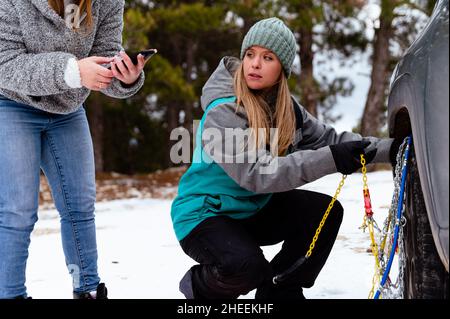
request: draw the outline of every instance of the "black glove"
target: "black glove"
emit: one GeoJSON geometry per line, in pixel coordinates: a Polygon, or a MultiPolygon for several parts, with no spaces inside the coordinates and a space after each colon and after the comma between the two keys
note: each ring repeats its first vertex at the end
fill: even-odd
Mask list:
{"type": "Polygon", "coordinates": [[[395,138],[392,143],[389,152],[389,156],[390,162],[393,168],[395,168],[397,163],[396,160],[397,155],[399,150],[400,145],[403,143],[403,139],[399,138],[395,138]]]}
{"type": "Polygon", "coordinates": [[[369,145],[370,145],[370,141],[360,140],[362,141],[351,141],[333,145],[329,146],[331,150],[338,173],[339,172],[343,174],[350,174],[356,171],[362,167],[361,162],[360,154],[363,154],[367,165],[371,162],[375,156],[377,150],[375,149],[371,150],[367,152],[363,149],[369,145]]]}

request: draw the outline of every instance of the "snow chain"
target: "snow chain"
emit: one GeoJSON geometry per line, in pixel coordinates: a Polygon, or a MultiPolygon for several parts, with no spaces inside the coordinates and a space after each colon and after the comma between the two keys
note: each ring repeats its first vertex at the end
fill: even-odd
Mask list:
{"type": "Polygon", "coordinates": [[[306,255],[297,260],[293,265],[284,272],[279,275],[274,276],[272,282],[276,284],[284,280],[287,276],[298,268],[310,257],[315,246],[317,240],[321,231],[330,212],[333,207],[336,200],[341,191],[341,190],[344,185],[347,175],[342,175],[342,178],[331,201],[330,202],[315,232],[315,234],[311,242],[308,250],[306,255]]]}
{"type": "MultiPolygon", "coordinates": [[[[372,281],[372,287],[369,293],[369,298],[374,298],[375,287],[378,288],[375,294],[375,299],[379,298],[382,293],[392,297],[401,297],[402,279],[403,273],[401,269],[398,282],[392,283],[388,278],[390,267],[393,258],[393,253],[397,247],[397,241],[402,242],[403,233],[402,229],[405,224],[405,219],[401,216],[402,206],[404,210],[404,200],[403,191],[406,172],[409,147],[412,137],[405,138],[399,150],[405,149],[405,155],[403,159],[401,150],[397,155],[397,165],[394,172],[396,172],[394,181],[395,187],[388,218],[387,218],[382,232],[373,217],[373,214],[369,190],[367,182],[367,174],[366,161],[362,153],[360,159],[362,167],[363,181],[363,191],[365,212],[362,225],[359,227],[364,231],[368,227],[371,240],[371,250],[375,258],[375,272],[372,281]],[[390,243],[387,239],[394,220],[399,239],[394,235],[394,243],[390,243]],[[386,243],[390,246],[391,256],[386,266],[384,255],[386,243]],[[379,245],[377,245],[375,237],[375,229],[383,234],[379,245]],[[394,207],[399,206],[398,211],[398,217],[394,216],[394,207]],[[396,292],[388,292],[390,288],[398,291],[396,292]],[[402,188],[400,185],[400,178],[402,181],[402,188]],[[401,187],[401,191],[399,197],[399,191],[401,187]]],[[[311,256],[317,240],[328,216],[344,184],[347,175],[342,175],[342,178],[330,203],[321,220],[305,256],[300,257],[292,266],[282,273],[273,277],[273,283],[277,284],[283,281],[293,272],[297,269],[311,256]]],[[[399,258],[400,269],[404,268],[402,258],[399,258]]],[[[401,248],[399,253],[404,254],[401,248]]]]}
{"type": "Polygon", "coordinates": [[[372,287],[369,293],[369,298],[373,298],[374,292],[376,287],[380,281],[381,275],[380,268],[381,270],[378,253],[379,248],[376,242],[374,229],[377,229],[380,233],[381,231],[373,217],[373,212],[371,202],[370,194],[367,182],[367,174],[366,162],[364,157],[361,153],[361,160],[363,179],[363,192],[364,200],[365,214],[363,220],[363,224],[359,227],[364,231],[368,227],[371,240],[371,252],[373,253],[375,260],[375,270],[374,275],[372,279],[372,287]]]}
{"type": "Polygon", "coordinates": [[[315,232],[315,234],[311,242],[308,250],[306,255],[297,260],[293,265],[284,272],[279,275],[274,276],[272,280],[274,284],[277,284],[285,279],[290,274],[297,269],[310,257],[315,246],[317,240],[321,231],[330,212],[333,207],[336,200],[341,190],[344,185],[347,175],[343,175],[341,180],[332,199],[329,204],[315,232]]]}
{"type": "Polygon", "coordinates": [[[341,180],[335,193],[323,217],[316,230],[315,234],[309,247],[309,249],[307,253],[306,254],[306,258],[310,257],[315,246],[315,244],[321,231],[324,224],[330,212],[333,207],[336,200],[341,190],[344,185],[347,175],[343,175],[341,180]]]}

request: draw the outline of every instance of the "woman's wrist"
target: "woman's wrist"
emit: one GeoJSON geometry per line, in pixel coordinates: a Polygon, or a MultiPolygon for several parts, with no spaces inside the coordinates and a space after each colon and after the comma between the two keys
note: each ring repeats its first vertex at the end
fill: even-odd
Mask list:
{"type": "Polygon", "coordinates": [[[122,86],[122,87],[126,88],[130,88],[134,86],[139,81],[140,77],[140,74],[137,79],[131,83],[130,84],[120,81],[120,82],[122,86]]]}

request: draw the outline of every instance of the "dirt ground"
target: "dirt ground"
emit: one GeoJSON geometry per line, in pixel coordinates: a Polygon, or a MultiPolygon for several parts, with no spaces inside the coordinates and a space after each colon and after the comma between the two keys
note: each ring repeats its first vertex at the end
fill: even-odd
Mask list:
{"type": "MultiPolygon", "coordinates": [[[[144,175],[126,175],[115,173],[99,173],[96,177],[97,202],[103,202],[117,199],[144,198],[172,199],[176,196],[179,180],[184,172],[186,171],[187,167],[176,167],[157,171],[153,173],[144,175]]],[[[41,180],[39,202],[40,208],[49,209],[54,207],[53,201],[50,189],[45,176],[41,175],[41,180]]]]}
{"type": "MultiPolygon", "coordinates": [[[[140,198],[172,199],[176,196],[178,187],[179,180],[189,166],[177,167],[164,170],[159,170],[151,174],[131,175],[126,175],[115,173],[101,173],[96,175],[97,202],[101,202],[119,199],[140,198]]],[[[39,202],[41,209],[49,209],[54,208],[53,199],[46,179],[42,174],[41,178],[39,202]]],[[[377,164],[368,166],[368,171],[373,171],[381,169],[390,169],[390,164],[377,164]]]]}

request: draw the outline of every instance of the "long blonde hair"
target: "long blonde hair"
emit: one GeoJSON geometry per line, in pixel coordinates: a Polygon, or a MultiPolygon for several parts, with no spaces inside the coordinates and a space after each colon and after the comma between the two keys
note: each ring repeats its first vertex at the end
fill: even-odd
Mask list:
{"type": "Polygon", "coordinates": [[[296,120],[287,80],[283,72],[281,72],[280,79],[276,85],[278,84],[275,113],[274,114],[270,107],[261,94],[257,94],[248,87],[244,76],[243,62],[234,74],[234,87],[238,106],[243,106],[247,114],[250,128],[255,142],[255,146],[260,147],[267,145],[271,145],[271,150],[278,150],[278,154],[271,155],[284,155],[288,148],[292,143],[294,138],[296,126],[296,120]],[[278,138],[270,142],[270,129],[273,124],[278,130],[278,138]],[[265,140],[258,135],[258,129],[264,129],[265,140]]]}
{"type": "MultiPolygon", "coordinates": [[[[78,5],[80,8],[80,14],[86,12],[87,16],[86,15],[87,27],[91,27],[93,22],[92,15],[92,0],[77,0],[73,2],[78,5]]],[[[64,17],[64,13],[65,9],[64,4],[64,0],[48,0],[49,5],[62,17],[64,17]]]]}

